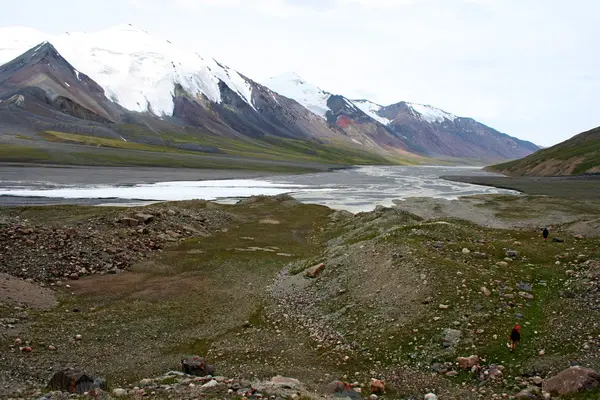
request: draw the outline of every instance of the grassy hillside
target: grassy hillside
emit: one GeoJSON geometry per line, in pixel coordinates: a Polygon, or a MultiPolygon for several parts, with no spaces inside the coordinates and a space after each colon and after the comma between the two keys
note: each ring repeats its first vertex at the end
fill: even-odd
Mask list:
{"type": "Polygon", "coordinates": [[[72,165],[143,166],[207,168],[273,170],[285,172],[319,170],[323,166],[331,167],[353,165],[365,165],[399,163],[397,159],[392,161],[380,156],[360,149],[307,141],[270,137],[259,139],[240,138],[236,139],[205,135],[189,135],[178,133],[161,133],[150,143],[143,143],[133,134],[126,135],[127,140],[108,138],[89,135],[52,131],[47,131],[36,135],[10,134],[4,136],[4,143],[0,147],[0,162],[48,163],[72,165]],[[208,150],[193,150],[195,148],[208,150]]]}
{"type": "Polygon", "coordinates": [[[544,149],[522,159],[488,167],[489,170],[503,173],[510,175],[551,176],[576,175],[587,173],[600,173],[600,127],[588,131],[580,134],[568,140],[550,148],[544,149]]]}

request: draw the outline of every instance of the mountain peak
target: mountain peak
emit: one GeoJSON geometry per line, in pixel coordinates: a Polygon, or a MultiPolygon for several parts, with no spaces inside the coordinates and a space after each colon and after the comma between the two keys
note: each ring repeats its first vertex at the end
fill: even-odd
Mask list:
{"type": "Polygon", "coordinates": [[[280,75],[269,78],[263,83],[270,89],[286,97],[293,99],[315,114],[323,118],[329,110],[327,102],[331,94],[314,85],[308,83],[304,80],[295,72],[288,72],[280,75]]]}

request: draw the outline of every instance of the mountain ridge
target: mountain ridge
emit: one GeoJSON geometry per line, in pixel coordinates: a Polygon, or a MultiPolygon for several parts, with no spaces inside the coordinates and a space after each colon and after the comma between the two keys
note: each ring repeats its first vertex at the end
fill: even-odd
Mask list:
{"type": "MultiPolygon", "coordinates": [[[[448,132],[441,129],[436,137],[426,125],[443,124],[458,117],[430,106],[401,102],[409,112],[400,118],[393,105],[383,107],[367,100],[351,100],[341,95],[332,94],[306,82],[298,74],[290,73],[279,78],[279,84],[263,85],[211,58],[177,48],[171,42],[153,37],[145,31],[128,25],[122,25],[102,31],[91,33],[68,33],[52,36],[27,28],[0,28],[0,61],[5,78],[0,77],[0,108],[0,125],[15,124],[15,115],[7,115],[8,98],[18,94],[22,115],[17,126],[37,132],[47,130],[96,135],[151,144],[190,148],[189,135],[173,134],[189,127],[197,130],[192,140],[203,142],[206,135],[245,141],[281,139],[307,141],[309,148],[300,151],[311,153],[319,152],[309,147],[327,146],[355,154],[363,153],[366,159],[377,159],[384,163],[421,162],[434,158],[456,162],[464,159],[493,161],[516,158],[533,149],[521,149],[521,142],[514,138],[515,148],[496,153],[483,146],[470,145],[468,151],[460,151],[462,137],[448,145],[448,132]],[[33,57],[42,49],[47,57],[43,63],[33,57]],[[444,146],[432,147],[429,138],[444,142],[444,146]],[[130,129],[122,129],[123,124],[136,126],[133,137],[130,129]],[[65,119],[60,112],[80,120],[65,119]]],[[[207,148],[197,144],[190,145],[203,150],[207,148]]]]}
{"type": "Polygon", "coordinates": [[[504,160],[528,155],[540,149],[534,144],[499,132],[471,118],[461,117],[430,105],[403,101],[386,106],[364,99],[350,99],[341,95],[333,94],[307,82],[295,73],[287,73],[265,80],[266,85],[286,96],[295,99],[310,111],[345,129],[353,122],[360,124],[365,122],[361,113],[372,119],[374,123],[382,125],[395,140],[402,144],[395,144],[402,149],[435,158],[463,158],[489,160],[504,160]],[[361,111],[356,112],[353,107],[361,111]]]}

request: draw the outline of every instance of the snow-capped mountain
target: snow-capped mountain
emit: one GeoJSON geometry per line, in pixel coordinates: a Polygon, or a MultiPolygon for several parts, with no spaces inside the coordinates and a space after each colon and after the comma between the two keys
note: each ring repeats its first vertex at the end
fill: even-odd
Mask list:
{"type": "MultiPolygon", "coordinates": [[[[153,144],[198,148],[184,143],[186,139],[163,139],[191,127],[199,133],[238,139],[291,138],[390,157],[403,156],[467,157],[483,160],[496,160],[520,157],[527,152],[516,138],[508,145],[487,146],[473,140],[473,132],[482,132],[461,122],[467,120],[430,106],[402,102],[386,107],[367,100],[352,100],[340,95],[330,93],[305,81],[296,74],[290,73],[269,79],[264,86],[211,58],[178,47],[170,41],[154,37],[147,32],[126,24],[103,31],[90,33],[67,32],[57,35],[51,35],[27,28],[0,28],[0,131],[3,125],[33,132],[52,130],[89,134],[153,144]],[[468,144],[463,152],[463,142],[468,144]]],[[[485,126],[493,134],[501,134],[485,126]]]]}
{"type": "MultiPolygon", "coordinates": [[[[510,137],[469,118],[462,118],[430,105],[408,102],[401,102],[386,107],[366,99],[350,100],[343,96],[332,94],[306,82],[296,74],[285,74],[267,81],[265,85],[285,96],[293,98],[312,112],[347,131],[352,127],[352,131],[356,131],[359,126],[375,135],[371,124],[380,124],[394,139],[383,139],[389,145],[401,147],[415,153],[436,157],[472,158],[486,160],[497,160],[523,157],[539,149],[532,143],[510,137]]],[[[377,136],[381,138],[381,128],[377,136]]]]}
{"type": "Polygon", "coordinates": [[[82,71],[104,88],[107,97],[128,110],[142,112],[149,111],[158,116],[171,116],[173,111],[173,87],[176,82],[193,97],[203,95],[213,102],[218,103],[222,101],[220,81],[235,92],[252,107],[252,84],[237,72],[220,64],[212,58],[204,58],[198,54],[180,49],[168,41],[155,38],[146,32],[128,25],[122,25],[101,32],[89,33],[68,32],[60,35],[53,36],[28,28],[0,28],[0,64],[11,60],[34,46],[44,42],[50,42],[63,57],[71,63],[77,71],[82,71]]]}
{"type": "Polygon", "coordinates": [[[315,114],[325,119],[327,111],[330,111],[327,102],[331,94],[315,86],[308,83],[295,73],[292,72],[269,78],[264,84],[270,89],[286,97],[293,99],[315,114]]]}

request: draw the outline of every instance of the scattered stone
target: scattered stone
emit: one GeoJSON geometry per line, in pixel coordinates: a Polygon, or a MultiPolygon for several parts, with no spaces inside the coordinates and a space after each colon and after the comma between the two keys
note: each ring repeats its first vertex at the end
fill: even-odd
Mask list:
{"type": "Polygon", "coordinates": [[[462,251],[463,254],[468,254],[472,252],[467,248],[463,248],[462,251]]]}
{"type": "Polygon", "coordinates": [[[127,225],[125,226],[136,227],[138,224],[138,220],[133,218],[125,217],[126,218],[122,218],[118,221],[122,224],[127,225]]]}
{"type": "Polygon", "coordinates": [[[532,291],[533,289],[531,284],[524,282],[519,282],[517,285],[517,286],[520,290],[527,291],[532,291]]]}
{"type": "Polygon", "coordinates": [[[519,296],[525,299],[532,300],[534,299],[534,296],[532,294],[525,292],[519,292],[519,296]]]}
{"type": "Polygon", "coordinates": [[[82,335],[78,334],[76,335],[75,336],[75,340],[80,341],[82,340],[82,335]]]}
{"type": "Polygon", "coordinates": [[[515,396],[515,399],[520,400],[535,400],[539,398],[538,395],[541,394],[539,387],[535,386],[531,386],[524,389],[515,396]]]}
{"type": "Polygon", "coordinates": [[[443,346],[446,349],[450,349],[452,350],[456,348],[460,342],[461,337],[463,333],[459,330],[453,329],[445,329],[444,331],[443,346]]]}
{"type": "Polygon", "coordinates": [[[95,381],[95,379],[85,373],[81,370],[71,368],[67,368],[55,373],[49,382],[47,386],[48,389],[58,391],[81,394],[85,393],[91,389],[95,381]]]}
{"type": "Polygon", "coordinates": [[[117,398],[121,398],[127,396],[128,394],[127,390],[120,388],[116,388],[112,390],[112,395],[117,398]]]}
{"type": "Polygon", "coordinates": [[[493,294],[492,293],[487,287],[483,287],[480,289],[482,293],[483,294],[487,297],[489,297],[493,294]]]}
{"type": "Polygon", "coordinates": [[[508,267],[508,263],[505,261],[501,261],[496,263],[496,266],[501,267],[508,267]]]}
{"type": "Polygon", "coordinates": [[[33,351],[32,347],[26,346],[27,347],[22,347],[21,350],[22,352],[29,353],[33,351]]]}
{"type": "Polygon", "coordinates": [[[518,257],[519,256],[519,252],[515,250],[507,250],[505,254],[506,254],[506,256],[513,259],[518,257]]]}
{"type": "Polygon", "coordinates": [[[378,400],[378,396],[375,394],[371,394],[369,398],[369,400],[378,400]]]}
{"type": "Polygon", "coordinates": [[[438,396],[433,393],[429,393],[424,396],[424,400],[435,400],[439,399],[436,397],[438,396]]]}
{"type": "Polygon", "coordinates": [[[302,385],[300,381],[294,378],[290,378],[281,376],[275,376],[269,381],[269,385],[275,388],[279,388],[295,390],[300,390],[302,385]]]}
{"type": "Polygon", "coordinates": [[[53,345],[49,345],[48,348],[50,351],[55,351],[58,349],[53,345]]]}
{"type": "Polygon", "coordinates": [[[215,380],[213,379],[206,383],[201,386],[204,389],[211,389],[215,388],[220,384],[215,380]]]}
{"type": "Polygon", "coordinates": [[[552,242],[557,243],[564,243],[565,241],[564,239],[555,237],[555,238],[552,239],[552,242]]]}
{"type": "Polygon", "coordinates": [[[600,374],[591,369],[578,366],[573,366],[561,372],[555,376],[543,382],[542,389],[550,394],[563,396],[573,394],[579,392],[593,389],[600,386],[600,374]]]}
{"type": "Polygon", "coordinates": [[[538,386],[541,386],[543,382],[543,379],[541,377],[537,376],[531,378],[532,383],[533,383],[538,386]]]}
{"type": "Polygon", "coordinates": [[[361,395],[355,391],[353,387],[347,383],[340,381],[334,381],[328,385],[327,390],[330,394],[332,394],[336,397],[349,398],[353,400],[362,400],[361,395]]]}
{"type": "Polygon", "coordinates": [[[154,216],[150,214],[138,213],[139,214],[135,214],[135,218],[140,222],[145,224],[149,224],[150,223],[154,220],[154,216]]]}
{"type": "Polygon", "coordinates": [[[325,264],[323,263],[316,265],[308,269],[307,270],[305,275],[310,278],[316,278],[325,268],[325,264]]]}
{"type": "Polygon", "coordinates": [[[214,367],[206,363],[204,359],[198,356],[189,356],[181,359],[182,369],[183,372],[189,375],[200,376],[214,375],[214,367]]]}
{"type": "Polygon", "coordinates": [[[468,370],[475,366],[479,364],[480,358],[476,355],[472,355],[469,357],[459,357],[457,360],[460,368],[464,370],[468,370]]]}
{"type": "Polygon", "coordinates": [[[14,342],[15,345],[20,346],[22,343],[22,339],[18,338],[16,338],[14,342]]]}
{"type": "Polygon", "coordinates": [[[472,254],[474,258],[481,259],[487,259],[488,257],[489,256],[485,253],[479,252],[475,252],[472,254]]]}
{"type": "Polygon", "coordinates": [[[385,385],[384,381],[373,378],[371,378],[371,393],[381,395],[385,393],[385,385]]]}
{"type": "Polygon", "coordinates": [[[450,305],[442,304],[440,304],[439,307],[440,310],[446,310],[450,308],[450,305]]]}
{"type": "Polygon", "coordinates": [[[456,371],[447,371],[445,375],[449,377],[454,377],[458,375],[458,372],[456,371]]]}

